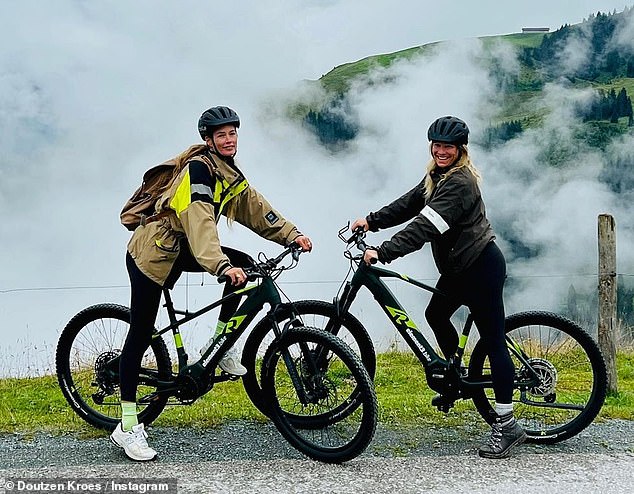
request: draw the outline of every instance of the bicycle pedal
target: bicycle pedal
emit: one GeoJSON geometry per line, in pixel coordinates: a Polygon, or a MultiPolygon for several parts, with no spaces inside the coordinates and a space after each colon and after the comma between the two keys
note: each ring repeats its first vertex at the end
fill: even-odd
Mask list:
{"type": "Polygon", "coordinates": [[[432,398],[431,402],[432,406],[436,407],[440,411],[444,413],[448,413],[453,406],[454,406],[455,400],[449,397],[442,395],[437,395],[432,398]]]}
{"type": "Polygon", "coordinates": [[[240,376],[228,373],[222,370],[221,370],[218,376],[217,381],[221,382],[229,380],[230,381],[235,381],[239,380],[243,376],[240,376]]]}

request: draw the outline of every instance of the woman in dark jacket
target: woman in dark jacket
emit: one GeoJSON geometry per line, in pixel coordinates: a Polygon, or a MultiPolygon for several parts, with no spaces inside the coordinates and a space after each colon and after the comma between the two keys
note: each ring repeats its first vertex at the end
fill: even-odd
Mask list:
{"type": "Polygon", "coordinates": [[[495,235],[487,218],[479,187],[480,175],[470,160],[467,147],[469,130],[466,124],[456,117],[446,116],[434,121],[428,131],[432,159],[428,165],[425,178],[411,190],[390,204],[353,223],[352,228],[362,227],[371,231],[392,227],[412,219],[408,225],[378,247],[365,250],[364,259],[367,263],[378,261],[387,263],[422,248],[425,243],[430,242],[436,265],[441,275],[436,287],[448,296],[433,295],[424,314],[446,359],[454,355],[458,345],[458,334],[450,319],[460,305],[466,305],[472,313],[481,338],[488,348],[496,403],[495,408],[497,415],[489,440],[479,450],[480,457],[501,458],[509,455],[511,448],[525,440],[526,434],[514,418],[512,402],[514,367],[506,346],[504,327],[503,285],[506,274],[505,258],[494,241],[495,235]]]}

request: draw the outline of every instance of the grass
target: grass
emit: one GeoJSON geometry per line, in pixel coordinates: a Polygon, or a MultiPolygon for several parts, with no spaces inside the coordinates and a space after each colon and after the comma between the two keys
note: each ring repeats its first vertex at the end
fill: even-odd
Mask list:
{"type": "MultiPolygon", "coordinates": [[[[373,69],[379,67],[388,67],[397,61],[408,60],[429,55],[444,42],[439,41],[390,53],[369,56],[354,62],[346,63],[336,67],[320,78],[321,85],[329,92],[340,94],[345,93],[350,87],[352,81],[366,75],[373,69]]],[[[534,33],[528,34],[517,33],[507,35],[479,37],[486,51],[496,44],[502,42],[509,43],[519,48],[528,47],[536,47],[540,45],[544,35],[540,33],[534,33]]]]}
{"type": "MultiPolygon", "coordinates": [[[[422,367],[411,353],[392,352],[379,355],[375,382],[380,408],[379,422],[390,427],[423,425],[448,426],[463,424],[478,417],[474,407],[470,401],[459,401],[449,414],[440,413],[429,404],[434,392],[428,388],[422,367]]],[[[90,427],[71,410],[61,393],[55,375],[33,378],[13,378],[0,380],[0,433],[13,433],[31,435],[40,432],[55,434],[72,433],[89,436],[104,434],[90,427]]],[[[219,384],[209,393],[189,406],[172,406],[167,408],[154,424],[161,426],[179,427],[213,428],[233,420],[267,421],[250,402],[240,381],[219,384]]],[[[634,420],[634,351],[619,352],[617,359],[618,394],[608,397],[598,419],[619,419],[634,420]]]]}
{"type": "MultiPolygon", "coordinates": [[[[539,126],[548,111],[541,102],[544,80],[537,69],[522,64],[518,80],[505,92],[502,108],[492,123],[494,125],[520,119],[525,129],[539,126]]],[[[445,42],[439,41],[390,53],[374,55],[335,67],[316,81],[320,85],[331,95],[341,96],[347,92],[355,81],[360,81],[375,69],[388,67],[399,61],[410,60],[421,57],[429,57],[445,42]]],[[[518,48],[534,48],[540,45],[545,35],[541,33],[514,33],[512,34],[480,37],[484,50],[484,58],[498,43],[506,43],[518,48]]],[[[619,78],[602,80],[600,76],[597,80],[589,81],[578,79],[571,81],[575,88],[591,87],[608,92],[613,88],[617,93],[624,87],[630,97],[634,92],[634,78],[619,78]]],[[[303,102],[292,106],[296,116],[303,117],[311,108],[316,111],[323,102],[316,103],[303,102]]],[[[391,80],[391,74],[383,74],[385,81],[391,80]]],[[[373,80],[373,84],[382,83],[378,80],[373,80]]]]}

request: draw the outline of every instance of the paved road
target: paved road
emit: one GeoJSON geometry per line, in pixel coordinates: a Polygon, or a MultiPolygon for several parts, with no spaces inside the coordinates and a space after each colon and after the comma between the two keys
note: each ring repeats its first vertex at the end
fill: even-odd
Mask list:
{"type": "Polygon", "coordinates": [[[156,428],[152,431],[153,444],[160,452],[160,458],[155,462],[140,464],[127,461],[120,451],[110,446],[105,438],[83,439],[77,437],[37,435],[30,438],[14,435],[0,436],[0,477],[79,478],[117,477],[134,478],[178,478],[178,493],[387,493],[533,493],[608,493],[613,494],[634,493],[634,421],[612,421],[592,426],[578,436],[558,445],[547,446],[523,445],[512,458],[499,461],[479,459],[476,449],[485,434],[481,427],[392,430],[381,427],[370,448],[360,457],[343,465],[327,465],[308,460],[286,445],[271,424],[234,423],[212,431],[183,430],[156,428]]]}

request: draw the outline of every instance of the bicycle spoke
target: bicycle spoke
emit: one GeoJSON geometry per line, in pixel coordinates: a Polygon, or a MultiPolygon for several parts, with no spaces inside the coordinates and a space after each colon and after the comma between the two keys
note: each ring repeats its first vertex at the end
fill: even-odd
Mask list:
{"type": "MultiPolygon", "coordinates": [[[[513,398],[515,416],[533,440],[553,442],[572,436],[588,425],[598,413],[604,401],[606,380],[605,365],[596,344],[586,332],[572,322],[555,314],[540,312],[529,312],[510,317],[507,321],[507,335],[513,342],[512,346],[519,349],[525,359],[518,359],[516,352],[510,351],[515,368],[516,388],[513,398]]],[[[491,413],[494,400],[493,390],[489,388],[482,392],[489,404],[484,403],[484,397],[475,396],[474,401],[480,412],[485,418],[491,413]]],[[[472,369],[480,368],[483,374],[490,376],[488,357],[483,357],[481,353],[474,350],[472,369]]]]}
{"type": "Polygon", "coordinates": [[[263,377],[263,384],[267,393],[272,393],[273,397],[276,425],[289,441],[309,456],[324,461],[344,461],[360,454],[370,442],[376,426],[376,398],[369,376],[356,356],[337,339],[328,334],[307,328],[296,328],[288,338],[268,352],[265,358],[268,370],[263,377]],[[289,373],[283,354],[290,355],[293,373],[289,373]],[[326,352],[327,359],[317,358],[326,352]],[[298,380],[292,380],[292,374],[298,376],[298,380]]]}
{"type": "MultiPolygon", "coordinates": [[[[126,308],[114,305],[104,304],[91,307],[81,312],[70,321],[61,335],[56,354],[56,361],[58,378],[64,394],[72,407],[86,420],[93,425],[111,430],[120,419],[121,414],[118,369],[117,363],[112,370],[110,362],[119,356],[128,330],[129,313],[126,308]]],[[[141,367],[150,371],[168,373],[171,369],[171,364],[164,344],[161,340],[155,342],[147,349],[142,358],[141,367]]],[[[137,408],[140,418],[145,418],[148,424],[163,407],[165,399],[150,403],[139,403],[137,408]]],[[[156,391],[156,387],[140,383],[137,390],[137,397],[146,396],[156,391]]]]}

